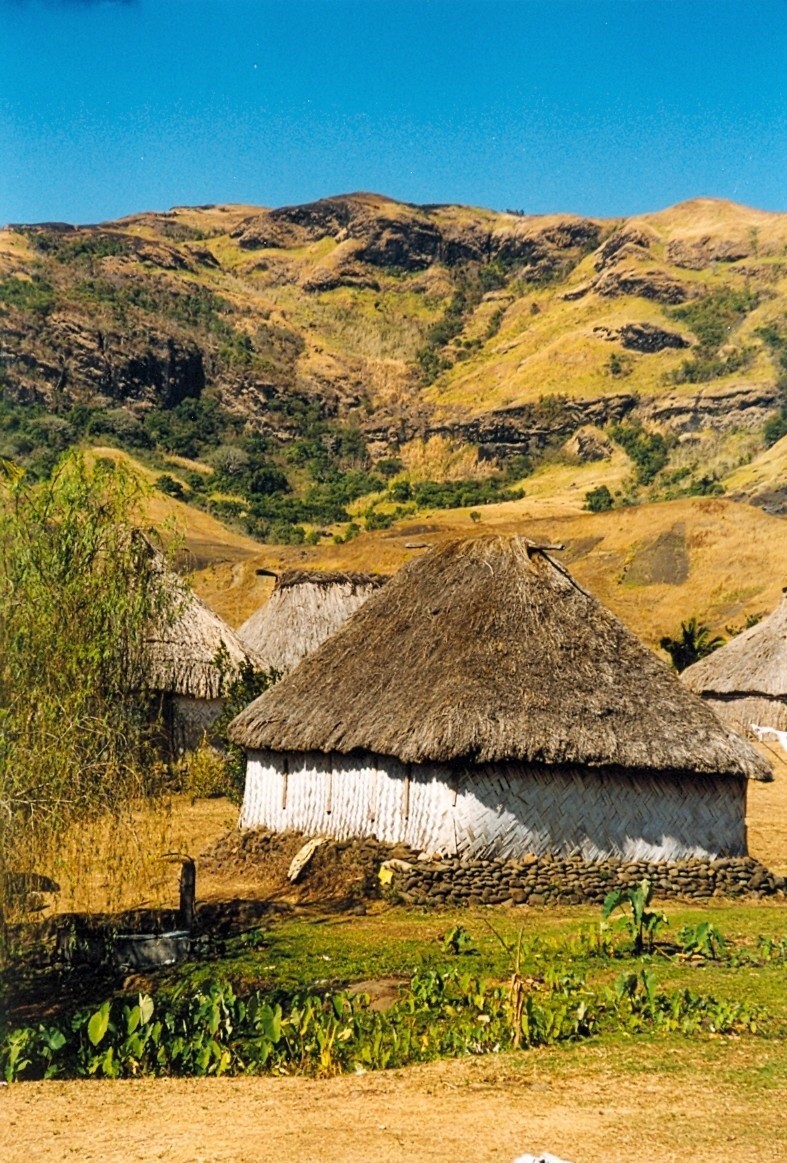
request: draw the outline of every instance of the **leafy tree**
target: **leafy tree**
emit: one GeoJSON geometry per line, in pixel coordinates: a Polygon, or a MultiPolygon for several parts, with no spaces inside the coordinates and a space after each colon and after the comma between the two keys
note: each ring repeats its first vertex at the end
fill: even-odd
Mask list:
{"type": "Polygon", "coordinates": [[[696,617],[691,617],[687,622],[681,623],[680,635],[675,638],[665,636],[661,638],[660,645],[670,656],[674,669],[679,673],[700,659],[710,654],[724,644],[724,637],[712,636],[708,627],[697,622],[696,617]]]}
{"type": "Polygon", "coordinates": [[[64,832],[71,824],[107,814],[117,819],[146,786],[150,702],[146,693],[146,643],[150,625],[175,616],[174,600],[147,541],[134,530],[133,521],[142,486],[109,460],[90,464],[73,452],[62,460],[50,480],[32,484],[12,471],[0,490],[0,848],[0,887],[4,868],[26,869],[41,862],[51,868],[64,832]]]}

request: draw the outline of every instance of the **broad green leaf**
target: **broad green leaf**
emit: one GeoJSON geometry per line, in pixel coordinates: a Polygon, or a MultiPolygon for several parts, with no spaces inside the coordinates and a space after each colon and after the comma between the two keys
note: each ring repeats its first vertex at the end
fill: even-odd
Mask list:
{"type": "Polygon", "coordinates": [[[131,1036],[140,1024],[140,1007],[136,1004],[128,1011],[127,1024],[127,1033],[131,1036]]]}
{"type": "Polygon", "coordinates": [[[140,994],[139,998],[140,1024],[144,1026],[149,1022],[153,1015],[154,1011],[154,1003],[152,998],[148,995],[144,994],[140,994]]]}
{"type": "Polygon", "coordinates": [[[105,1002],[90,1018],[87,1029],[89,1039],[92,1045],[98,1046],[106,1034],[109,1025],[110,1013],[110,1002],[105,1002]]]}

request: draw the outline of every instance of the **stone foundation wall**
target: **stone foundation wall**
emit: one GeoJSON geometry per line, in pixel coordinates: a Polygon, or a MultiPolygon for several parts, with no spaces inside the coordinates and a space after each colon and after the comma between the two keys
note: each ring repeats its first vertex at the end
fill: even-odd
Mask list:
{"type": "Polygon", "coordinates": [[[456,906],[485,904],[528,905],[600,903],[612,889],[637,885],[645,876],[652,881],[656,898],[700,900],[723,897],[784,895],[787,883],[751,857],[725,858],[714,861],[691,860],[658,863],[626,861],[614,858],[595,863],[583,862],[579,857],[565,858],[527,856],[515,861],[481,860],[466,863],[446,858],[438,863],[393,862],[390,892],[407,903],[456,906]]]}

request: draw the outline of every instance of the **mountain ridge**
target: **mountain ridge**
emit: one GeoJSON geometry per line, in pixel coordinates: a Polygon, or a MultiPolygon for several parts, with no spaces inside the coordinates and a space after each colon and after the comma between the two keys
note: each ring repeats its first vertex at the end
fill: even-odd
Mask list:
{"type": "MultiPolygon", "coordinates": [[[[318,474],[391,465],[413,443],[444,440],[469,449],[479,462],[520,477],[585,425],[624,428],[663,448],[656,471],[636,474],[616,504],[707,489],[766,448],[765,425],[781,424],[787,367],[787,216],[710,198],[693,198],[658,212],[610,219],[488,210],[449,203],[420,206],[366,191],[280,208],[217,204],[140,213],[91,226],[47,223],[15,226],[0,232],[0,391],[9,420],[3,451],[44,470],[57,448],[79,439],[199,459],[229,447],[268,475],[261,486],[294,497],[318,474]]],[[[246,524],[254,537],[310,517],[277,501],[279,516],[246,524]]],[[[242,511],[243,489],[236,497],[226,480],[214,503],[242,511]]],[[[198,483],[172,466],[168,470],[188,497],[198,483]]],[[[335,508],[313,515],[325,525],[335,508]]]]}

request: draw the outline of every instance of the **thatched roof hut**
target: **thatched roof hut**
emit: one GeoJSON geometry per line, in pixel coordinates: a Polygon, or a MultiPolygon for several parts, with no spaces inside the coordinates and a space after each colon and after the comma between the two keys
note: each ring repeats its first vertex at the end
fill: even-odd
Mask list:
{"type": "Polygon", "coordinates": [[[237,630],[238,638],[259,657],[264,669],[272,669],[285,675],[340,628],[349,617],[388,580],[386,576],[372,573],[361,573],[291,570],[278,575],[271,597],[237,630]]]}
{"type": "Polygon", "coordinates": [[[150,689],[202,700],[213,700],[221,697],[227,685],[245,664],[250,663],[260,670],[261,665],[254,652],[242,643],[234,631],[191,590],[189,586],[173,575],[170,583],[175,590],[176,612],[171,624],[161,624],[150,630],[147,639],[150,689]]]}
{"type": "Polygon", "coordinates": [[[247,663],[259,670],[262,666],[252,651],[245,646],[230,627],[196,595],[189,585],[166,568],[162,557],[156,553],[156,561],[169,591],[169,617],[160,619],[148,632],[145,646],[149,689],[156,693],[165,725],[169,748],[176,753],[196,745],[221,712],[223,698],[229,685],[247,663]]]}
{"type": "Polygon", "coordinates": [[[250,752],[242,822],[346,834],[374,831],[380,839],[402,840],[430,850],[465,852],[578,851],[588,857],[645,855],[653,859],[745,849],[745,779],[770,777],[769,768],[754,749],[732,732],[608,611],[578,585],[548,553],[524,539],[492,536],[446,544],[408,565],[295,671],[245,709],[231,726],[232,737],[250,752]]]}
{"type": "Polygon", "coordinates": [[[765,727],[782,732],[787,731],[787,595],[771,614],[683,672],[680,677],[686,687],[697,694],[726,722],[739,729],[752,730],[765,727]]]}

